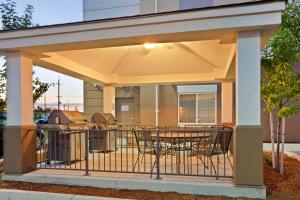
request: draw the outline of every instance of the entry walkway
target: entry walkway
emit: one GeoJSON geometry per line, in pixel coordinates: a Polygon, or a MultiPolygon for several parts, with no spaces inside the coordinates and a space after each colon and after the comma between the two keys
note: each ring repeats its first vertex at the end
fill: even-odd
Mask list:
{"type": "MultiPolygon", "coordinates": [[[[300,161],[300,143],[296,143],[290,144],[292,143],[289,143],[285,144],[285,153],[291,157],[295,158],[300,161]]],[[[264,143],[263,148],[264,151],[271,151],[271,143],[264,143]]]]}
{"type": "Polygon", "coordinates": [[[126,189],[131,190],[145,190],[161,192],[176,192],[184,194],[215,196],[240,197],[263,199],[266,199],[266,192],[265,187],[239,187],[232,184],[231,180],[225,179],[217,180],[205,177],[192,177],[170,176],[162,176],[162,180],[149,179],[149,175],[131,174],[101,173],[97,172],[93,172],[88,176],[84,176],[82,172],[65,170],[58,171],[48,170],[37,170],[37,171],[21,175],[3,175],[1,180],[12,181],[18,181],[38,183],[56,184],[78,186],[86,186],[100,188],[126,189]]]}

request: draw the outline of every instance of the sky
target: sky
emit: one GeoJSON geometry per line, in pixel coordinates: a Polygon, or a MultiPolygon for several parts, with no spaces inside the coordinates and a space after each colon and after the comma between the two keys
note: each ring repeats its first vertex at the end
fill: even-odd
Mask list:
{"type": "MultiPolygon", "coordinates": [[[[33,21],[35,24],[44,25],[57,24],[69,22],[82,21],[83,15],[82,7],[83,5],[82,0],[14,0],[17,4],[18,13],[22,13],[24,8],[27,4],[31,4],[34,8],[33,21]]],[[[62,104],[71,104],[70,109],[74,109],[75,105],[82,112],[83,96],[83,82],[80,80],[58,73],[39,67],[34,67],[37,76],[44,82],[52,83],[57,82],[60,77],[61,81],[61,88],[62,104]]],[[[46,94],[46,98],[48,106],[50,107],[57,104],[57,86],[50,88],[46,94]]],[[[45,102],[43,97],[38,103],[39,105],[45,102]]],[[[0,0],[0,3],[4,3],[7,0],[0,0]]],[[[0,60],[0,64],[2,64],[4,60],[0,60]]]]}

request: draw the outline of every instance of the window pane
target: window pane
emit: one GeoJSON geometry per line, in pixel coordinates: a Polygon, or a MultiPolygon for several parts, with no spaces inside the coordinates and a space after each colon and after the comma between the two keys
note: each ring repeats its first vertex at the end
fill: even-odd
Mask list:
{"type": "Polygon", "coordinates": [[[215,100],[215,94],[199,94],[198,97],[198,123],[216,123],[215,120],[215,105],[216,98],[215,100]]]}
{"type": "Polygon", "coordinates": [[[180,95],[179,98],[180,105],[179,110],[179,122],[182,123],[195,123],[196,121],[196,95],[180,95]]]}

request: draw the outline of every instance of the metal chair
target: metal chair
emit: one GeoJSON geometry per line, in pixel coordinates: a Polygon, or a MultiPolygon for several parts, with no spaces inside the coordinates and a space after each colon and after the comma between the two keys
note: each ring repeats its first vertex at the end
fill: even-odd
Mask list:
{"type": "MultiPolygon", "coordinates": [[[[155,159],[153,164],[151,167],[150,176],[152,179],[152,175],[154,167],[157,165],[157,157],[158,149],[157,138],[153,137],[151,133],[155,130],[143,129],[140,131],[133,129],[132,131],[134,135],[137,144],[138,152],[138,157],[134,164],[133,171],[134,172],[136,167],[140,160],[141,160],[141,163],[145,158],[147,154],[151,156],[155,156],[155,159]],[[142,142],[143,144],[143,145],[141,144],[142,142]]],[[[166,156],[167,154],[167,152],[163,149],[161,145],[159,145],[159,156],[160,158],[166,156]]]]}
{"type": "Polygon", "coordinates": [[[229,152],[231,140],[233,132],[233,129],[230,127],[224,127],[219,126],[215,127],[212,127],[212,129],[211,133],[215,133],[215,135],[214,139],[206,140],[202,140],[194,146],[191,152],[191,156],[195,156],[199,159],[200,159],[204,166],[204,167],[208,169],[208,165],[205,162],[205,158],[209,159],[212,166],[217,177],[218,179],[218,173],[215,166],[213,162],[213,156],[217,156],[217,164],[219,167],[219,155],[223,155],[226,156],[229,162],[232,169],[233,169],[233,165],[229,157],[229,152]],[[213,143],[209,142],[211,141],[214,140],[214,142],[213,143]]]}

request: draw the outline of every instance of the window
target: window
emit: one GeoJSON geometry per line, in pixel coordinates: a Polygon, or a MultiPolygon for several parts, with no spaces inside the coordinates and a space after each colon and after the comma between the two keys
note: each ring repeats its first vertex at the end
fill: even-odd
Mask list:
{"type": "Polygon", "coordinates": [[[216,115],[216,95],[214,94],[198,94],[198,109],[197,107],[198,113],[198,117],[197,122],[200,123],[205,123],[209,124],[216,123],[216,119],[215,121],[216,115]]]}
{"type": "Polygon", "coordinates": [[[179,111],[180,123],[190,123],[195,122],[196,116],[196,95],[180,95],[180,104],[179,111]]]}
{"type": "Polygon", "coordinates": [[[179,123],[194,124],[215,124],[216,122],[216,93],[214,92],[212,93],[208,93],[186,94],[179,94],[179,106],[178,115],[179,123]]]}

